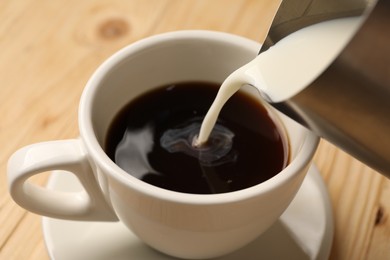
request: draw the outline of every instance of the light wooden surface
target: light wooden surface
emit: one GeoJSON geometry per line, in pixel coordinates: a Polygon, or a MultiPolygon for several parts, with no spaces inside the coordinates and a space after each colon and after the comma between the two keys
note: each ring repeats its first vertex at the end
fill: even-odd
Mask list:
{"type": "MultiPolygon", "coordinates": [[[[0,154],[1,171],[0,180],[0,259],[48,259],[41,229],[41,218],[22,209],[13,202],[8,194],[6,179],[6,164],[9,157],[16,149],[28,144],[48,140],[72,138],[78,136],[77,115],[78,101],[86,81],[101,62],[117,50],[124,46],[147,36],[169,31],[185,29],[205,29],[229,32],[257,40],[261,39],[265,32],[265,27],[276,8],[275,0],[125,0],[69,0],[65,1],[41,0],[1,0],[0,5],[0,154]]],[[[315,157],[315,161],[320,170],[329,189],[334,211],[335,233],[331,255],[331,259],[390,259],[390,224],[388,218],[390,207],[390,181],[379,175],[323,140],[315,157]]],[[[33,178],[36,183],[45,184],[48,174],[33,178]]]]}

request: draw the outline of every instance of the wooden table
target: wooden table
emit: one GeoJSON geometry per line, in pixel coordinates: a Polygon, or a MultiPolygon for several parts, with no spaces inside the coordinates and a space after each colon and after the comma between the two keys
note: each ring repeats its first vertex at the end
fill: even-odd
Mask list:
{"type": "MultiPolygon", "coordinates": [[[[48,259],[41,229],[41,217],[25,211],[14,203],[8,193],[6,181],[6,166],[9,156],[17,149],[28,144],[47,140],[73,138],[78,136],[77,116],[78,102],[86,81],[101,62],[120,48],[144,37],[164,32],[185,29],[203,29],[223,31],[240,35],[259,41],[264,37],[266,27],[277,6],[276,0],[122,0],[72,0],[64,1],[42,0],[1,0],[0,5],[0,149],[1,174],[0,179],[0,259],[48,259]]],[[[334,242],[330,259],[390,259],[390,224],[388,216],[390,209],[390,181],[357,161],[327,142],[322,141],[315,157],[315,162],[320,170],[329,190],[333,206],[335,226],[334,242]]],[[[45,174],[34,178],[34,182],[44,185],[49,175],[45,174]]]]}

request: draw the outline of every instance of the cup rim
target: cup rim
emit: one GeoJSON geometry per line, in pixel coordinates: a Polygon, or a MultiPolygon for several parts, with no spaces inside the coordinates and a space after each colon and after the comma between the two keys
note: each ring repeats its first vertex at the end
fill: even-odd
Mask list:
{"type": "Polygon", "coordinates": [[[92,107],[96,89],[99,87],[99,83],[108,72],[128,56],[155,45],[174,40],[183,39],[218,41],[246,48],[260,50],[261,44],[252,40],[236,35],[222,32],[205,30],[185,30],[164,33],[144,38],[125,47],[115,53],[99,66],[88,81],[82,94],[79,107],[79,120],[80,136],[87,152],[87,156],[104,172],[116,180],[130,188],[147,195],[153,197],[163,200],[189,204],[212,205],[238,201],[252,198],[256,195],[266,193],[287,182],[301,171],[311,159],[319,143],[319,137],[308,130],[297,156],[282,171],[266,181],[245,189],[226,193],[214,194],[194,194],[178,192],[160,188],[144,182],[132,176],[123,170],[118,166],[108,157],[99,143],[93,129],[92,116],[92,107]]]}

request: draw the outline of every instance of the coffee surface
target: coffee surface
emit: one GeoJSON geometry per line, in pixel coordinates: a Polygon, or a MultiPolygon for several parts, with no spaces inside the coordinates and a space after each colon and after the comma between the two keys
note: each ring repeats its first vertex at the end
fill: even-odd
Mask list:
{"type": "Polygon", "coordinates": [[[118,113],[112,122],[106,138],[105,149],[110,158],[120,167],[127,172],[143,181],[158,187],[179,192],[198,194],[208,194],[229,192],[247,188],[260,183],[272,177],[283,169],[288,161],[288,144],[263,106],[259,101],[247,94],[238,91],[224,106],[207,143],[200,147],[195,147],[193,143],[199,131],[203,119],[214,99],[220,85],[212,83],[200,82],[185,82],[160,87],[144,94],[133,100],[118,113]]]}

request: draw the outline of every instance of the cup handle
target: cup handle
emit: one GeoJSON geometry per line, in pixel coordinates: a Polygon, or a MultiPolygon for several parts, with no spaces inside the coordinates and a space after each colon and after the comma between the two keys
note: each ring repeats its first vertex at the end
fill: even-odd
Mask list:
{"type": "Polygon", "coordinates": [[[44,142],[30,145],[22,148],[14,153],[8,161],[8,185],[11,196],[17,204],[30,211],[44,216],[72,220],[109,221],[118,221],[116,215],[106,201],[93,172],[82,143],[79,139],[44,142]],[[80,181],[85,191],[75,192],[65,192],[52,190],[35,184],[28,180],[32,176],[50,170],[63,170],[74,174],[80,181]]]}

